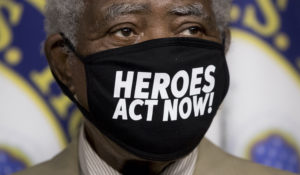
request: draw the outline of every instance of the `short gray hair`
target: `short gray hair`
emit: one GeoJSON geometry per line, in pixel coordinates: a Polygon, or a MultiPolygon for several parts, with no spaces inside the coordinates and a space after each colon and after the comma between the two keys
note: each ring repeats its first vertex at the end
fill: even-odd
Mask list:
{"type": "MultiPolygon", "coordinates": [[[[52,34],[63,32],[68,39],[76,46],[77,42],[76,35],[80,18],[84,11],[84,4],[83,0],[47,0],[45,15],[45,30],[48,36],[52,34]]],[[[231,4],[232,0],[212,0],[212,5],[216,18],[217,25],[220,32],[223,32],[225,28],[226,28],[230,21],[230,12],[231,4]]]]}

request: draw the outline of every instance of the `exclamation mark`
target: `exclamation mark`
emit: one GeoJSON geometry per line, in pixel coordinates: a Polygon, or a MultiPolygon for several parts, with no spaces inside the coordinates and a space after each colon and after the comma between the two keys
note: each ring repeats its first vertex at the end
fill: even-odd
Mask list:
{"type": "Polygon", "coordinates": [[[209,115],[212,111],[212,107],[214,96],[214,92],[212,93],[210,93],[209,106],[208,111],[209,115]]]}

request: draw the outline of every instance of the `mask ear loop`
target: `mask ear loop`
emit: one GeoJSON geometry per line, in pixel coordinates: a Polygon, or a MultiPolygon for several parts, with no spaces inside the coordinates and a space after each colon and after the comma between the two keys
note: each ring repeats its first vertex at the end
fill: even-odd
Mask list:
{"type": "Polygon", "coordinates": [[[84,60],[82,55],[77,52],[74,46],[71,42],[65,35],[64,33],[60,32],[60,34],[62,37],[64,42],[69,49],[83,62],[83,60],[84,60]]]}
{"type": "MultiPolygon", "coordinates": [[[[77,95],[72,93],[71,92],[64,84],[60,82],[58,78],[57,78],[55,74],[54,75],[53,73],[54,77],[66,95],[74,102],[79,104],[77,95]]],[[[68,38],[62,33],[59,34],[62,36],[64,42],[69,49],[78,57],[81,62],[83,62],[83,58],[80,54],[79,55],[77,51],[76,53],[76,50],[74,46],[68,38]]]]}

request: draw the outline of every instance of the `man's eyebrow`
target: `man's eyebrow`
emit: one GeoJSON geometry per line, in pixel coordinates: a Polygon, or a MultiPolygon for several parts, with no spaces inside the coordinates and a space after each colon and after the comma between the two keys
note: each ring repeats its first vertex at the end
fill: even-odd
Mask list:
{"type": "Polygon", "coordinates": [[[106,11],[105,19],[108,20],[116,18],[123,15],[132,14],[143,13],[147,13],[151,12],[149,4],[145,4],[129,3],[121,3],[119,4],[114,4],[108,7],[106,11]]]}
{"type": "Polygon", "coordinates": [[[207,14],[203,7],[204,6],[200,3],[192,3],[194,4],[189,4],[182,6],[173,7],[169,9],[168,14],[172,15],[183,16],[194,16],[203,17],[203,18],[207,17],[207,14]]]}

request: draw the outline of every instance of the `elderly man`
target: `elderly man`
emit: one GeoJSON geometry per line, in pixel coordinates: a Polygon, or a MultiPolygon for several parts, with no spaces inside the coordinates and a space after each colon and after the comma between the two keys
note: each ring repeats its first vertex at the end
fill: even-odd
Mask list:
{"type": "Polygon", "coordinates": [[[115,175],[120,174],[159,175],[197,175],[204,174],[208,175],[273,174],[289,174],[236,158],[225,153],[203,137],[214,117],[227,92],[229,84],[229,76],[224,54],[228,47],[230,39],[229,30],[227,26],[229,20],[230,0],[48,0],[46,12],[46,29],[48,36],[45,45],[45,52],[52,72],[64,92],[79,108],[85,117],[79,136],[60,154],[53,159],[18,174],[45,175],[115,175]]]}

